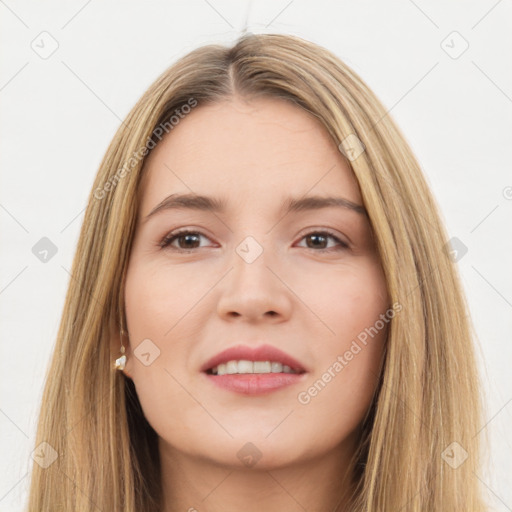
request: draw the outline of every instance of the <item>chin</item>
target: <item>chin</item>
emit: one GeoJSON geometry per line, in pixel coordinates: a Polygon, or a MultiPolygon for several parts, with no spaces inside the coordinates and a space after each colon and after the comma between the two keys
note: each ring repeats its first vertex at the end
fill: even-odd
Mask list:
{"type": "MultiPolygon", "coordinates": [[[[283,441],[283,437],[272,439],[273,433],[266,439],[264,434],[254,432],[254,435],[236,436],[232,439],[222,439],[206,444],[202,453],[196,451],[196,455],[209,459],[213,464],[225,466],[234,469],[243,469],[268,470],[282,468],[295,463],[299,463],[304,454],[298,447],[304,446],[304,441],[292,440],[289,435],[284,437],[290,441],[286,445],[283,441]],[[216,446],[218,448],[212,451],[212,446],[216,446]]],[[[201,448],[196,443],[194,448],[201,448]]]]}

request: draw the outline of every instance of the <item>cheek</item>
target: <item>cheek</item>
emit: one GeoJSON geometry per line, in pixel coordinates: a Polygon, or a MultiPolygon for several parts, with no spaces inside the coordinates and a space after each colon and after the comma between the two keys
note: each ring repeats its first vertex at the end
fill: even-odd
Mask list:
{"type": "MultiPolygon", "coordinates": [[[[299,398],[299,403],[306,405],[305,409],[315,410],[317,414],[332,417],[332,425],[342,426],[346,434],[362,420],[370,404],[378,380],[389,323],[392,316],[385,316],[389,305],[384,274],[378,262],[370,259],[357,266],[347,266],[330,275],[330,279],[321,287],[316,289],[317,305],[322,312],[321,319],[327,328],[322,328],[324,335],[317,338],[315,373],[302,390],[303,394],[299,398]]],[[[333,427],[332,435],[337,436],[341,433],[333,427]]]]}
{"type": "Polygon", "coordinates": [[[187,432],[185,427],[187,422],[201,420],[190,415],[191,404],[190,396],[180,384],[184,382],[188,370],[184,362],[189,360],[188,353],[191,344],[186,342],[195,336],[193,324],[183,318],[200,297],[194,299],[198,289],[191,286],[190,279],[185,279],[183,272],[167,271],[161,264],[158,270],[150,264],[134,260],[128,268],[125,287],[125,301],[127,325],[130,336],[130,350],[128,354],[127,370],[135,385],[140,403],[146,418],[159,435],[172,431],[175,437],[186,440],[187,432]],[[156,348],[148,344],[144,352],[148,352],[151,361],[154,352],[158,354],[151,363],[146,366],[143,361],[141,347],[149,338],[156,348]],[[179,415],[164,413],[167,407],[181,410],[186,420],[179,415]]]}
{"type": "Polygon", "coordinates": [[[170,265],[146,263],[136,260],[129,266],[126,279],[125,294],[126,313],[130,334],[134,334],[136,338],[145,337],[154,337],[156,342],[163,347],[178,329],[182,330],[185,324],[179,321],[197,304],[208,289],[208,283],[204,282],[204,273],[184,272],[170,265]]]}
{"type": "Polygon", "coordinates": [[[385,327],[365,344],[355,339],[340,340],[338,350],[334,349],[328,354],[324,353],[325,358],[319,370],[301,391],[297,398],[303,409],[303,413],[310,418],[314,417],[325,426],[323,433],[328,441],[338,442],[356,430],[364,418],[371,404],[379,379],[379,371],[382,360],[386,334],[385,327]]]}
{"type": "Polygon", "coordinates": [[[327,342],[327,346],[341,350],[351,340],[375,324],[381,314],[385,312],[389,304],[385,279],[380,263],[371,256],[339,267],[335,269],[329,268],[325,269],[325,275],[316,273],[315,279],[309,283],[308,302],[321,320],[324,325],[322,329],[323,333],[322,339],[327,342]]]}

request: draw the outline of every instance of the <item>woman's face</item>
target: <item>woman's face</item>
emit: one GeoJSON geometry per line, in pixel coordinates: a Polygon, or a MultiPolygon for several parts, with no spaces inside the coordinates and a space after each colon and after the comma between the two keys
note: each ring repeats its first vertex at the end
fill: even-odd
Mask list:
{"type": "Polygon", "coordinates": [[[350,451],[375,390],[386,336],[388,299],[385,280],[366,215],[349,205],[363,205],[358,184],[347,162],[318,120],[286,101],[266,98],[246,102],[239,99],[196,108],[165,137],[147,158],[138,221],[128,269],[125,293],[129,345],[124,373],[132,379],[145,415],[167,451],[223,464],[272,467],[350,451]],[[176,208],[162,203],[166,198],[199,194],[225,206],[219,210],[200,200],[176,208]],[[235,346],[248,351],[228,354],[222,360],[254,360],[262,363],[230,363],[213,370],[207,364],[216,355],[235,346]],[[287,211],[288,201],[312,198],[342,198],[347,204],[320,207],[311,200],[287,211]],[[281,365],[287,358],[267,350],[275,347],[299,364],[300,373],[286,373],[281,365]],[[171,238],[176,231],[186,229],[193,233],[171,238]]]}

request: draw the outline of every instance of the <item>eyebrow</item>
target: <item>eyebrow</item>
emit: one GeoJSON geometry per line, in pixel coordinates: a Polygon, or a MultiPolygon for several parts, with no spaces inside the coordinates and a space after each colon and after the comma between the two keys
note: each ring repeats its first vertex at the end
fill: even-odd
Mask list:
{"type": "MultiPolygon", "coordinates": [[[[179,209],[186,209],[200,211],[210,211],[216,213],[221,213],[225,212],[227,208],[227,204],[224,199],[194,194],[171,194],[154,207],[149,214],[145,217],[144,222],[159,212],[166,210],[179,209]]],[[[344,198],[328,196],[308,196],[299,198],[288,197],[283,204],[281,212],[285,214],[293,212],[298,212],[316,210],[331,207],[336,207],[346,209],[364,215],[368,215],[364,207],[344,198]]]]}

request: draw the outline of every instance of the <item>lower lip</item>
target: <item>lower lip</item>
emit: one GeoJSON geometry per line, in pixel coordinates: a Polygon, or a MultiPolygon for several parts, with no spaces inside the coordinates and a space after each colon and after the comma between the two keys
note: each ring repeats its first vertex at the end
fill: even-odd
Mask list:
{"type": "Polygon", "coordinates": [[[250,395],[255,395],[269,393],[299,382],[305,378],[305,373],[298,374],[278,373],[269,373],[265,374],[228,374],[220,376],[211,374],[205,374],[212,383],[224,389],[238,393],[250,395]]]}

